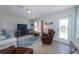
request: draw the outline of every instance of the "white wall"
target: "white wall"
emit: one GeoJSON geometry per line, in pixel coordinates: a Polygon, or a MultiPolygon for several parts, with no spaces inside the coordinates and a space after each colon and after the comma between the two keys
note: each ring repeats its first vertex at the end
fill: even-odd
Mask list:
{"type": "Polygon", "coordinates": [[[49,22],[53,22],[53,25],[52,26],[48,26],[48,28],[53,28],[54,29],[56,33],[55,34],[54,39],[57,40],[60,38],[58,37],[59,31],[59,19],[65,18],[68,17],[70,22],[71,22],[71,25],[68,26],[71,26],[71,30],[69,31],[70,39],[76,38],[75,37],[75,33],[74,35],[75,29],[75,24],[74,26],[75,22],[75,8],[71,8],[71,9],[64,10],[60,12],[54,13],[53,13],[50,15],[38,18],[33,21],[39,21],[44,20],[44,22],[51,23],[49,22]]]}
{"type": "Polygon", "coordinates": [[[7,15],[0,14],[0,29],[5,27],[5,29],[6,27],[9,32],[14,32],[17,28],[17,24],[27,24],[27,27],[30,28],[30,20],[24,19],[19,17],[7,15]]]}

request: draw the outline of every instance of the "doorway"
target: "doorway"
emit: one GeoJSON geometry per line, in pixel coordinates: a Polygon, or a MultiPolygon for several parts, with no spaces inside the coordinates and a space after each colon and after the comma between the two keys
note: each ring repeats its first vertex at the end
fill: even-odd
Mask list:
{"type": "Polygon", "coordinates": [[[68,32],[68,28],[69,30],[68,25],[68,18],[63,18],[65,19],[60,19],[59,22],[59,38],[64,40],[68,40],[68,35],[69,37],[68,32]]]}
{"type": "Polygon", "coordinates": [[[41,21],[36,21],[38,22],[34,22],[34,31],[39,32],[40,34],[41,30],[41,21]]]}
{"type": "Polygon", "coordinates": [[[61,42],[69,44],[69,40],[71,37],[71,19],[69,18],[62,18],[64,19],[60,19],[59,22],[59,36],[58,34],[59,38],[59,42],[60,40],[61,42]]]}

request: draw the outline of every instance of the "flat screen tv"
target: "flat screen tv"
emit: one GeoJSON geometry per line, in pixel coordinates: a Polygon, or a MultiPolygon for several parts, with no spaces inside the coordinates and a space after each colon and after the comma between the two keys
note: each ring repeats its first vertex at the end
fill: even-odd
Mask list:
{"type": "Polygon", "coordinates": [[[17,24],[17,30],[27,30],[27,24],[17,24]]]}

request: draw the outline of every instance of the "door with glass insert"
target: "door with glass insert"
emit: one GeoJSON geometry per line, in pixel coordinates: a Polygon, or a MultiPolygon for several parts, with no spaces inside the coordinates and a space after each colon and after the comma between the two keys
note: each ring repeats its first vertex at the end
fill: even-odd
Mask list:
{"type": "Polygon", "coordinates": [[[59,22],[60,26],[59,24],[59,38],[64,40],[68,40],[68,18],[64,18],[66,19],[60,19],[59,22]]]}

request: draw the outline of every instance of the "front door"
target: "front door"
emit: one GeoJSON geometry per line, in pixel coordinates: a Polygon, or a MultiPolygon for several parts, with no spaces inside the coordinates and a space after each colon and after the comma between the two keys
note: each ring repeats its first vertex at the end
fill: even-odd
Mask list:
{"type": "Polygon", "coordinates": [[[59,22],[60,26],[59,27],[59,38],[64,40],[68,40],[68,18],[64,19],[61,19],[59,22]]]}

